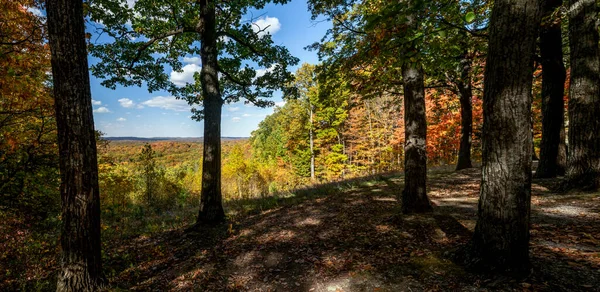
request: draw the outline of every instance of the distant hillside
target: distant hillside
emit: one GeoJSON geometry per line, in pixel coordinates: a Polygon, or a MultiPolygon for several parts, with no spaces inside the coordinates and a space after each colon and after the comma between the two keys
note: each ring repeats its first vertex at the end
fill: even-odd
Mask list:
{"type": "MultiPolygon", "coordinates": [[[[153,137],[149,138],[139,137],[104,137],[104,139],[111,141],[138,141],[145,142],[166,141],[189,142],[202,142],[204,137],[153,137]]],[[[228,141],[245,140],[249,137],[222,137],[222,141],[228,141]]]]}

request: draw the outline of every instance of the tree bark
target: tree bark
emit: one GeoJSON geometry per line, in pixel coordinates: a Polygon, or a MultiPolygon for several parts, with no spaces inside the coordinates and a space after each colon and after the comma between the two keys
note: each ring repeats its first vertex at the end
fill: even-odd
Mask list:
{"type": "Polygon", "coordinates": [[[59,162],[61,180],[60,189],[62,203],[61,254],[61,266],[58,276],[57,291],[98,291],[105,283],[101,268],[100,206],[96,144],[92,108],[84,25],[83,5],[82,1],[72,0],[47,0],[47,12],[53,83],[60,163],[59,162]]]}
{"type": "Polygon", "coordinates": [[[456,83],[458,91],[461,109],[461,130],[460,145],[456,170],[459,170],[468,168],[472,168],[471,154],[472,134],[472,89],[470,76],[471,66],[471,61],[465,53],[460,63],[461,65],[461,78],[456,83]]]}
{"type": "Polygon", "coordinates": [[[313,129],[313,106],[309,101],[309,124],[310,122],[309,131],[309,135],[310,151],[311,155],[310,160],[310,173],[311,181],[315,181],[315,154],[314,150],[313,129]]]}
{"type": "Polygon", "coordinates": [[[562,6],[562,0],[547,0],[543,2],[542,11],[545,22],[541,25],[540,38],[540,49],[542,62],[542,139],[540,147],[540,158],[538,167],[536,171],[535,176],[539,178],[552,178],[564,172],[564,164],[561,165],[559,153],[561,142],[561,132],[563,132],[563,139],[562,143],[564,144],[564,87],[566,76],[566,71],[563,63],[562,40],[561,23],[554,21],[553,14],[558,7],[562,6]]]}
{"type": "Polygon", "coordinates": [[[201,54],[202,68],[200,74],[203,98],[204,112],[203,162],[202,175],[201,201],[199,213],[197,220],[197,224],[215,224],[225,220],[225,214],[222,205],[221,180],[221,117],[223,101],[221,97],[218,78],[218,58],[217,39],[215,15],[215,5],[214,1],[208,0],[201,0],[201,17],[202,21],[201,42],[201,54]]]}
{"type": "Polygon", "coordinates": [[[405,144],[405,185],[402,194],[402,209],[403,213],[418,213],[431,211],[432,207],[426,193],[427,164],[426,145],[426,139],[427,131],[425,107],[425,97],[423,73],[422,67],[420,63],[407,63],[402,66],[402,74],[404,85],[404,104],[405,144]]]}
{"type": "Polygon", "coordinates": [[[483,162],[477,225],[470,245],[469,256],[470,264],[483,268],[508,271],[519,273],[529,269],[529,226],[530,210],[532,150],[531,121],[533,58],[539,20],[539,6],[537,0],[499,0],[495,2],[490,22],[489,50],[486,65],[484,89],[483,162]]]}
{"type": "Polygon", "coordinates": [[[570,1],[569,18],[570,57],[571,63],[569,112],[569,144],[568,163],[566,172],[567,180],[567,186],[588,190],[597,190],[600,186],[600,62],[599,37],[596,25],[598,13],[595,0],[581,0],[579,1],[570,1]]]}

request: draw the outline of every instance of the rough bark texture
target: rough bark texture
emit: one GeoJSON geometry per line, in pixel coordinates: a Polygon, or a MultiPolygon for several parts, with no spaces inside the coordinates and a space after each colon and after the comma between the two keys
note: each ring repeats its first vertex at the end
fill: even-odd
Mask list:
{"type": "Polygon", "coordinates": [[[597,19],[596,1],[592,0],[581,0],[579,1],[570,1],[569,18],[570,57],[571,63],[569,111],[569,143],[568,164],[566,173],[568,186],[589,190],[597,190],[600,185],[600,64],[599,35],[596,27],[597,19]]]}
{"type": "Polygon", "coordinates": [[[471,154],[472,134],[472,89],[470,76],[471,66],[471,60],[467,58],[466,53],[461,62],[461,78],[456,82],[461,106],[461,130],[460,145],[456,170],[459,170],[468,168],[472,168],[471,154]]]}
{"type": "Polygon", "coordinates": [[[564,85],[566,77],[566,71],[563,63],[562,40],[561,23],[556,21],[552,14],[562,5],[562,0],[548,0],[543,2],[542,12],[544,21],[541,26],[540,37],[540,46],[542,69],[542,138],[540,148],[540,158],[538,167],[535,176],[539,178],[549,178],[564,174],[564,164],[559,155],[560,145],[564,143],[564,85]],[[561,140],[561,131],[563,135],[561,140]]]}
{"type": "Polygon", "coordinates": [[[57,286],[57,291],[94,291],[100,289],[105,282],[101,270],[100,207],[96,147],[84,27],[83,6],[82,1],[72,0],[47,0],[47,11],[56,115],[60,161],[60,175],[61,179],[60,190],[62,202],[61,260],[57,286]]]}
{"type": "Polygon", "coordinates": [[[509,271],[519,273],[527,270],[529,266],[529,228],[531,185],[531,160],[532,154],[531,117],[533,58],[539,20],[539,8],[537,0],[497,0],[494,5],[490,26],[489,50],[486,65],[484,88],[483,163],[477,223],[470,247],[469,259],[475,267],[509,271]]]}
{"type": "Polygon", "coordinates": [[[201,17],[203,24],[201,34],[201,54],[202,68],[200,74],[202,88],[204,111],[204,140],[202,178],[201,201],[199,213],[197,221],[198,224],[214,224],[225,220],[225,216],[222,204],[221,181],[221,114],[223,102],[221,96],[218,78],[218,60],[217,39],[215,15],[215,5],[213,1],[207,0],[202,0],[201,17]]]}
{"type": "Polygon", "coordinates": [[[421,64],[409,63],[403,65],[402,71],[404,86],[404,108],[405,138],[405,185],[402,194],[402,209],[403,213],[415,213],[431,211],[432,208],[426,192],[427,163],[426,148],[426,136],[427,132],[425,106],[425,98],[423,74],[421,64]]]}

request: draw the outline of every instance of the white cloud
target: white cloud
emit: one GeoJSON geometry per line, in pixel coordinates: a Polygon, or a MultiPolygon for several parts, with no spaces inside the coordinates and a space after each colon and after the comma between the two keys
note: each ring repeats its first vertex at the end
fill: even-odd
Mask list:
{"type": "Polygon", "coordinates": [[[150,107],[160,108],[163,109],[177,111],[189,111],[191,107],[187,103],[187,102],[183,100],[177,99],[173,96],[156,96],[149,100],[142,102],[143,105],[150,107]]]}
{"type": "Polygon", "coordinates": [[[101,105],[101,101],[96,100],[92,99],[92,105],[101,105]]]}
{"type": "Polygon", "coordinates": [[[249,117],[253,115],[246,113],[241,116],[245,117],[249,117]]]}
{"type": "Polygon", "coordinates": [[[194,73],[200,71],[201,67],[195,64],[189,64],[182,67],[183,72],[172,71],[170,74],[170,79],[175,85],[180,86],[185,86],[187,82],[188,83],[194,83],[194,73]]]}
{"type": "Polygon", "coordinates": [[[256,78],[263,76],[268,72],[272,72],[276,67],[278,65],[274,64],[269,67],[270,68],[261,69],[257,69],[256,72],[256,78]]]}
{"type": "Polygon", "coordinates": [[[27,7],[26,10],[34,15],[39,17],[43,17],[44,16],[41,10],[37,8],[33,7],[27,7]]]}
{"type": "Polygon", "coordinates": [[[227,110],[231,112],[234,112],[239,110],[241,108],[237,107],[228,107],[227,110]]]}
{"type": "Polygon", "coordinates": [[[277,102],[276,101],[275,106],[282,107],[286,104],[286,101],[279,101],[281,102],[277,102]]]}
{"type": "Polygon", "coordinates": [[[104,107],[99,107],[98,109],[94,110],[93,111],[93,112],[98,113],[109,113],[111,112],[108,108],[104,107]]]}
{"type": "Polygon", "coordinates": [[[234,117],[233,116],[232,121],[237,123],[238,122],[242,119],[239,117],[234,117]]]}
{"type": "Polygon", "coordinates": [[[201,64],[201,58],[199,57],[184,57],[183,59],[183,63],[190,64],[195,64],[200,66],[201,64]]]}
{"type": "Polygon", "coordinates": [[[261,37],[266,34],[274,35],[277,31],[279,31],[281,27],[281,23],[280,23],[278,18],[266,16],[267,17],[262,18],[262,17],[255,21],[252,26],[253,31],[259,35],[261,37]]]}
{"type": "Polygon", "coordinates": [[[126,121],[126,119],[122,117],[121,117],[117,119],[118,122],[122,122],[126,121]]]}
{"type": "Polygon", "coordinates": [[[126,98],[122,98],[118,100],[118,101],[121,106],[125,108],[131,108],[135,106],[135,103],[130,99],[126,98]]]}

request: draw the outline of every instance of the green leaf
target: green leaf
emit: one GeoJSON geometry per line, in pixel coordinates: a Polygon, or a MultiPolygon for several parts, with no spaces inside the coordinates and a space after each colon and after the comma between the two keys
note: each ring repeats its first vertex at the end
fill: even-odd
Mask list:
{"type": "Polygon", "coordinates": [[[465,20],[467,23],[471,23],[475,18],[475,13],[473,12],[468,12],[465,16],[465,20]]]}

